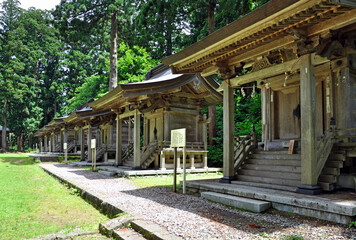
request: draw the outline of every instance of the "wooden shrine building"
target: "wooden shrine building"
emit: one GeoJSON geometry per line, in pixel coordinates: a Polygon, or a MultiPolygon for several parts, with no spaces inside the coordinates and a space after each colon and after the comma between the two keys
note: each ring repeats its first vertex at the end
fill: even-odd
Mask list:
{"type": "Polygon", "coordinates": [[[170,143],[170,134],[171,130],[181,128],[187,128],[188,153],[190,157],[190,167],[193,168],[197,165],[207,167],[207,144],[206,140],[207,136],[206,129],[207,120],[202,116],[201,111],[202,107],[218,103],[222,101],[222,94],[215,91],[219,86],[215,81],[209,78],[203,78],[198,74],[172,74],[169,68],[161,64],[149,71],[146,76],[146,80],[141,82],[122,84],[101,98],[89,104],[95,111],[111,111],[116,113],[116,164],[130,166],[134,169],[145,169],[153,165],[155,168],[166,169],[166,167],[172,167],[172,151],[169,147],[170,143]],[[122,144],[126,141],[122,140],[123,132],[122,130],[123,122],[126,122],[129,126],[133,125],[132,144],[127,147],[124,153],[122,144]],[[143,118],[143,124],[141,124],[141,118],[143,118]]]}
{"type": "Polygon", "coordinates": [[[316,194],[321,192],[321,188],[326,191],[333,190],[338,185],[344,186],[347,178],[356,174],[356,107],[356,2],[344,0],[272,0],[260,8],[228,25],[180,52],[161,60],[164,64],[171,67],[173,74],[200,74],[204,76],[219,74],[224,80],[219,90],[223,92],[224,116],[224,176],[220,181],[229,183],[233,180],[280,189],[293,189],[301,193],[316,194]],[[262,89],[262,136],[264,144],[264,151],[249,143],[246,138],[239,146],[234,146],[234,112],[233,89],[254,85],[262,89]],[[289,146],[290,139],[300,146],[292,155],[282,151],[284,146],[289,146]]]}
{"type": "MultiPolygon", "coordinates": [[[[64,152],[63,143],[67,142],[67,152],[81,153],[81,160],[91,161],[91,139],[96,139],[96,157],[97,161],[107,162],[117,166],[123,165],[135,169],[146,169],[150,167],[164,169],[173,167],[173,151],[170,147],[170,133],[172,129],[187,128],[187,141],[188,167],[192,168],[199,167],[207,168],[207,133],[206,126],[209,120],[200,113],[203,107],[222,102],[222,94],[216,91],[219,86],[211,77],[204,78],[197,74],[172,74],[170,68],[161,64],[150,70],[146,76],[146,80],[141,82],[122,84],[104,96],[95,101],[88,102],[67,116],[55,119],[36,133],[41,140],[41,152],[64,152]]],[[[182,159],[181,152],[178,158],[182,159]]]]}

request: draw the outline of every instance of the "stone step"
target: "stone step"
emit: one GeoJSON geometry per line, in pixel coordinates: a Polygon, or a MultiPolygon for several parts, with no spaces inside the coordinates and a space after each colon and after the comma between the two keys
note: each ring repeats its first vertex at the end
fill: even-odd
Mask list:
{"type": "Polygon", "coordinates": [[[167,239],[174,240],[180,240],[184,239],[180,237],[173,234],[169,232],[164,228],[157,224],[151,221],[137,219],[139,220],[133,220],[131,223],[131,227],[136,231],[140,233],[146,238],[152,240],[163,240],[167,239]]]}
{"type": "Polygon", "coordinates": [[[247,164],[257,164],[264,165],[277,166],[292,166],[301,167],[301,161],[299,160],[279,160],[261,159],[248,159],[244,162],[247,164]]]}
{"type": "Polygon", "coordinates": [[[238,175],[236,180],[249,182],[264,183],[278,185],[288,186],[297,187],[301,185],[301,181],[299,180],[294,180],[277,178],[273,178],[254,176],[238,175]]]}
{"type": "MultiPolygon", "coordinates": [[[[280,154],[289,155],[288,152],[289,151],[284,149],[282,150],[270,150],[264,151],[266,150],[257,149],[259,150],[254,150],[253,153],[258,154],[280,154]]],[[[295,154],[300,154],[300,150],[294,150],[296,151],[295,154]]]]}
{"type": "Polygon", "coordinates": [[[271,207],[271,203],[269,202],[258,200],[240,197],[224,194],[212,192],[202,192],[201,195],[202,198],[215,202],[230,206],[259,213],[265,211],[271,207]]]}
{"type": "Polygon", "coordinates": [[[131,161],[127,161],[123,163],[123,166],[130,166],[130,167],[134,166],[134,161],[133,160],[131,161]]]}
{"type": "MultiPolygon", "coordinates": [[[[272,169],[271,165],[253,164],[245,164],[241,167],[244,169],[253,170],[264,170],[268,171],[272,170],[272,169]]],[[[273,166],[273,171],[284,171],[289,172],[300,173],[301,171],[301,167],[293,166],[280,166],[277,165],[273,166]]]]}
{"type": "Polygon", "coordinates": [[[112,235],[114,239],[123,240],[144,240],[148,238],[145,238],[139,233],[130,228],[121,228],[123,229],[115,230],[114,231],[112,235]]]}
{"type": "Polygon", "coordinates": [[[265,159],[280,160],[284,160],[288,159],[293,160],[299,160],[301,159],[301,155],[299,154],[268,154],[258,153],[256,154],[252,154],[250,157],[250,158],[255,159],[265,159]]]}
{"type": "Polygon", "coordinates": [[[351,151],[347,151],[346,156],[349,157],[356,157],[356,150],[349,150],[351,151]]]}
{"type": "Polygon", "coordinates": [[[318,182],[318,184],[322,189],[324,191],[334,191],[335,189],[335,184],[333,183],[322,182],[318,182]]]}
{"type": "Polygon", "coordinates": [[[324,167],[321,174],[326,175],[334,175],[339,176],[340,174],[340,169],[338,168],[324,167]]]}
{"type": "Polygon", "coordinates": [[[328,160],[325,165],[326,167],[337,168],[342,168],[343,166],[343,161],[338,161],[328,160]]]}
{"type": "Polygon", "coordinates": [[[344,151],[344,148],[356,148],[356,143],[354,142],[347,142],[345,143],[335,143],[334,146],[335,147],[339,149],[343,149],[344,151]]]}
{"type": "Polygon", "coordinates": [[[270,171],[248,170],[242,169],[238,170],[238,175],[256,176],[261,177],[276,178],[280,178],[292,180],[299,180],[301,179],[301,175],[300,173],[286,172],[274,171],[273,167],[272,166],[270,171]]]}
{"type": "Polygon", "coordinates": [[[319,181],[321,182],[332,183],[336,183],[337,181],[337,176],[333,175],[320,175],[319,177],[319,181]]]}
{"type": "Polygon", "coordinates": [[[114,231],[128,226],[132,219],[126,215],[124,215],[110,220],[106,222],[102,223],[99,224],[99,232],[103,235],[104,235],[110,238],[111,237],[112,237],[114,231]]]}
{"type": "Polygon", "coordinates": [[[331,153],[329,157],[330,160],[341,161],[345,161],[346,157],[345,158],[345,154],[337,153],[331,153]]]}
{"type": "Polygon", "coordinates": [[[98,173],[106,176],[112,177],[116,175],[118,175],[114,172],[102,170],[99,170],[98,173]]]}
{"type": "Polygon", "coordinates": [[[237,181],[231,181],[231,185],[232,184],[243,186],[255,187],[268,189],[272,189],[285,191],[294,192],[296,191],[296,187],[285,186],[281,185],[272,184],[262,183],[253,182],[237,181]]]}

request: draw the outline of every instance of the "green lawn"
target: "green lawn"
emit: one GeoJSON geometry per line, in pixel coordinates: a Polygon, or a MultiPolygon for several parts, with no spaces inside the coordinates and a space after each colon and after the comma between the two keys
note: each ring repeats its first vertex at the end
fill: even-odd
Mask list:
{"type": "Polygon", "coordinates": [[[83,230],[92,230],[97,229],[99,222],[107,221],[107,218],[79,197],[70,193],[72,192],[43,171],[31,158],[24,154],[0,154],[0,239],[22,239],[31,238],[48,235],[52,233],[66,233],[83,230]]]}
{"type": "MultiPolygon", "coordinates": [[[[141,177],[137,177],[131,178],[132,183],[137,187],[141,188],[152,187],[173,187],[173,175],[165,175],[161,176],[141,177]]],[[[204,173],[202,174],[187,174],[187,178],[186,176],[187,181],[190,180],[195,180],[214,179],[218,179],[223,177],[223,173],[204,173]]],[[[179,181],[183,181],[183,175],[181,174],[177,176],[177,186],[180,187],[179,181]]]]}

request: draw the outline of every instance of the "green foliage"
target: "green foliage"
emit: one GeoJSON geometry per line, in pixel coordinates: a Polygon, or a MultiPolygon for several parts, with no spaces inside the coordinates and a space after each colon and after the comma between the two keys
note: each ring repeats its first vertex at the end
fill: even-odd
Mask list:
{"type": "MultiPolygon", "coordinates": [[[[119,44],[118,53],[118,74],[119,84],[131,82],[136,82],[143,81],[148,70],[155,66],[159,62],[151,58],[145,49],[137,46],[131,47],[127,44],[123,42],[119,44]]],[[[79,87],[77,89],[74,97],[68,100],[69,106],[67,113],[76,109],[81,105],[91,99],[95,99],[102,96],[108,92],[108,74],[103,75],[93,75],[85,78],[83,84],[79,87]]],[[[107,74],[109,71],[109,59],[106,59],[105,65],[107,74]]]]}
{"type": "Polygon", "coordinates": [[[351,221],[349,224],[349,228],[356,228],[356,221],[351,221]]]}
{"type": "MultiPolygon", "coordinates": [[[[246,97],[243,97],[241,91],[237,91],[234,98],[235,108],[234,116],[235,124],[235,136],[242,136],[247,135],[251,133],[254,126],[258,138],[260,138],[262,130],[261,117],[261,94],[257,92],[253,98],[252,95],[252,91],[245,89],[246,93],[246,97]]],[[[223,105],[221,104],[216,106],[216,127],[217,137],[215,138],[216,144],[212,146],[208,145],[208,149],[209,151],[208,156],[209,162],[209,166],[222,166],[223,156],[223,105]]],[[[207,114],[208,110],[203,108],[203,113],[207,114]]]]}

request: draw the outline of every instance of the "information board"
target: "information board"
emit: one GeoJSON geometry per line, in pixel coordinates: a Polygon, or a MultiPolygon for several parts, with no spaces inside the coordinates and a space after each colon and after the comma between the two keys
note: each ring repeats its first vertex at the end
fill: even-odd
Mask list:
{"type": "Polygon", "coordinates": [[[96,139],[91,139],[91,146],[92,150],[94,148],[96,148],[96,139]]]}
{"type": "Polygon", "coordinates": [[[66,150],[67,150],[67,143],[64,143],[63,145],[63,149],[66,150]]]}
{"type": "Polygon", "coordinates": [[[186,145],[186,128],[181,128],[183,129],[179,129],[171,130],[171,147],[185,147],[186,145]]]}

